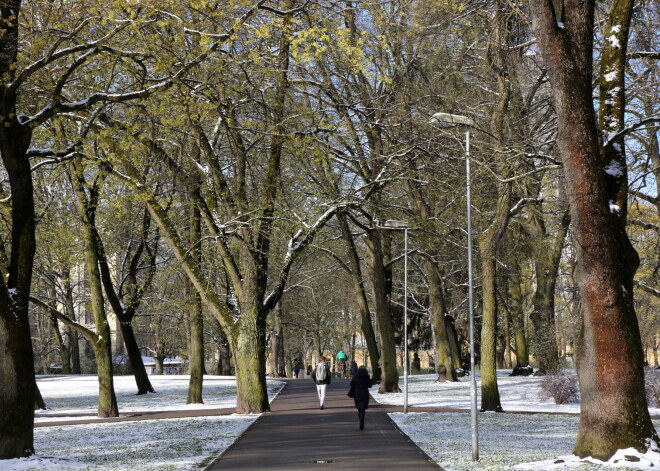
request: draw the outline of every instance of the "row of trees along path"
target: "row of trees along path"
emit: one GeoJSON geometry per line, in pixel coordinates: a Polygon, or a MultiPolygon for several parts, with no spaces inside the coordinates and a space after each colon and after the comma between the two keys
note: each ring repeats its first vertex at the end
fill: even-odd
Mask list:
{"type": "MultiPolygon", "coordinates": [[[[482,411],[501,410],[496,374],[497,254],[504,249],[508,226],[517,213],[541,209],[535,174],[561,166],[565,171],[567,209],[562,207],[561,229],[552,245],[542,213],[525,215],[534,225],[528,232],[544,243],[533,248],[537,262],[533,320],[538,336],[534,352],[544,370],[556,369],[558,355],[552,331],[554,286],[569,216],[576,261],[575,284],[580,294],[580,327],[575,343],[582,404],[575,454],[607,459],[617,450],[633,446],[642,451],[658,436],[650,419],[643,387],[643,351],[633,294],[640,259],[628,235],[628,180],[625,135],[658,118],[651,116],[626,126],[626,79],[627,50],[635,3],[631,0],[608,4],[607,42],[595,50],[596,0],[531,1],[529,15],[507,1],[485,2],[477,8],[491,33],[476,32],[475,37],[489,37],[484,59],[493,85],[470,86],[470,65],[457,74],[456,98],[439,90],[426,101],[432,82],[426,78],[445,61],[436,45],[456,35],[444,18],[478,17],[453,6],[414,1],[394,3],[417,8],[387,9],[388,2],[345,2],[339,15],[334,2],[273,1],[233,2],[200,14],[198,3],[144,0],[135,8],[131,1],[56,3],[10,0],[0,3],[0,72],[0,150],[10,197],[0,199],[5,226],[0,253],[0,460],[34,454],[34,405],[37,401],[29,303],[78,333],[93,345],[99,377],[99,417],[119,415],[113,390],[111,344],[105,299],[122,324],[122,336],[131,339],[130,324],[153,274],[158,239],[148,227],[154,227],[185,275],[189,292],[196,291],[195,308],[189,314],[191,372],[190,403],[202,402],[203,307],[222,330],[235,365],[238,413],[264,412],[269,409],[265,377],[268,317],[280,303],[302,257],[320,232],[337,219],[349,262],[341,262],[355,289],[366,346],[382,393],[399,391],[394,322],[401,311],[392,306],[391,237],[382,235],[376,222],[393,214],[419,217],[419,226],[446,218],[445,209],[427,209],[431,189],[455,187],[445,170],[424,176],[423,158],[437,158],[450,134],[426,142],[418,137],[430,134],[430,116],[439,108],[479,115],[475,133],[498,183],[484,197],[480,226],[482,320],[481,333],[482,411]],[[60,164],[78,213],[94,331],[69,321],[47,302],[32,297],[37,241],[39,169],[60,164]],[[100,191],[117,182],[136,195],[144,210],[144,236],[130,258],[142,273],[139,281],[132,270],[125,291],[114,286],[96,221],[100,191]],[[539,89],[552,98],[547,139],[516,143],[510,130],[526,128],[528,113],[513,116],[514,104],[527,102],[531,112],[539,89]],[[517,74],[518,59],[537,55],[544,61],[535,85],[517,74]],[[366,252],[364,270],[374,286],[371,299],[365,294],[359,250],[366,252]],[[599,104],[596,116],[593,100],[594,67],[598,65],[599,104]],[[504,152],[527,157],[525,166],[501,158],[504,152]],[[511,185],[534,175],[524,191],[511,185]],[[371,325],[371,308],[377,322],[380,346],[371,325]],[[213,241],[213,250],[201,254],[201,242],[213,241]],[[394,183],[410,181],[404,196],[394,183]],[[381,57],[391,58],[391,64],[370,62],[381,57]],[[321,55],[333,42],[342,47],[321,55]],[[535,170],[536,160],[553,164],[535,170]],[[301,169],[312,174],[296,181],[301,169]],[[478,90],[498,90],[483,97],[478,90]],[[522,90],[532,90],[523,101],[522,90]]],[[[450,379],[460,357],[452,324],[445,319],[444,274],[435,261],[445,251],[436,247],[445,235],[429,238],[426,253],[436,330],[437,363],[444,365],[450,379]]],[[[152,389],[142,368],[139,393],[152,389]]],[[[478,50],[470,39],[460,62],[478,50]]],[[[142,359],[128,341],[132,364],[142,359]]],[[[516,346],[521,368],[526,366],[524,349],[516,346]]],[[[511,316],[521,334],[520,314],[511,316]]],[[[540,128],[529,125],[530,137],[540,128]]]]}

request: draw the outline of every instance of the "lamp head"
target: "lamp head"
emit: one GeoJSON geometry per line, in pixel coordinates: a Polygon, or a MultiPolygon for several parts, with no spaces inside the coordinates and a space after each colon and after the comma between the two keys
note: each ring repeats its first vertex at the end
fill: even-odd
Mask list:
{"type": "Polygon", "coordinates": [[[448,113],[439,112],[432,115],[431,123],[432,123],[440,127],[446,127],[446,128],[458,126],[474,126],[474,121],[470,118],[465,116],[452,114],[448,113]]]}

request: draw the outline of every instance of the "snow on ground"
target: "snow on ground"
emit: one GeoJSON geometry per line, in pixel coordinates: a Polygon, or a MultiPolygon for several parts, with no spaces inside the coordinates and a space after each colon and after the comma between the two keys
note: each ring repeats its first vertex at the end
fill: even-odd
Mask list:
{"type": "MultiPolygon", "coordinates": [[[[580,460],[571,454],[576,439],[579,416],[579,404],[556,405],[552,400],[542,399],[540,395],[540,377],[509,377],[510,370],[498,371],[498,383],[502,404],[505,411],[540,412],[533,414],[502,414],[494,413],[478,414],[480,459],[477,463],[471,462],[471,426],[469,413],[397,413],[389,415],[397,426],[433,459],[448,471],[462,471],[527,469],[536,470],[575,469],[583,470],[594,469],[660,469],[660,452],[652,452],[642,455],[633,450],[622,450],[606,464],[594,459],[580,460]],[[632,456],[632,462],[624,456],[632,456]]],[[[470,382],[469,376],[456,383],[435,383],[436,375],[409,376],[408,388],[409,392],[408,402],[410,406],[459,408],[470,410],[469,394],[470,382]]],[[[374,386],[371,391],[373,397],[380,403],[394,405],[403,405],[403,393],[391,394],[377,394],[378,386],[374,386]]],[[[660,429],[660,408],[650,408],[656,429],[660,429]]],[[[477,373],[477,392],[479,396],[479,375],[477,373]]]]}
{"type": "Polygon", "coordinates": [[[72,471],[110,471],[172,471],[201,469],[206,465],[205,460],[218,455],[231,445],[258,416],[233,415],[229,416],[154,420],[150,421],[58,426],[35,429],[35,446],[39,455],[30,459],[0,460],[0,471],[39,471],[43,470],[72,471]]]}
{"type": "MultiPolygon", "coordinates": [[[[498,370],[497,377],[502,407],[506,411],[550,412],[554,413],[559,412],[579,414],[579,403],[556,405],[552,399],[541,399],[540,394],[540,383],[543,377],[513,377],[509,376],[512,370],[498,370]]],[[[409,392],[408,405],[418,407],[440,407],[466,409],[470,408],[470,377],[460,378],[460,382],[435,383],[436,375],[416,375],[409,376],[408,385],[409,392]]],[[[403,393],[378,394],[378,384],[371,389],[371,394],[380,404],[403,405],[403,393]]],[[[660,408],[654,407],[648,409],[653,417],[660,417],[660,408]]],[[[478,404],[480,404],[480,376],[477,372],[477,386],[478,404]]],[[[403,378],[401,377],[398,385],[403,389],[403,378]]]]}
{"type": "MultiPolygon", "coordinates": [[[[571,454],[577,434],[579,417],[575,415],[557,414],[478,414],[479,459],[476,463],[471,461],[471,426],[469,413],[395,413],[389,415],[402,431],[446,471],[508,471],[512,469],[540,470],[561,469],[597,470],[606,469],[631,469],[657,470],[660,466],[660,453],[647,453],[646,457],[627,449],[606,464],[596,460],[580,460],[571,454]],[[627,461],[623,455],[641,457],[639,462],[627,461]],[[618,463],[612,463],[618,458],[618,463]]],[[[660,420],[654,420],[656,428],[660,427],[660,420]]]]}
{"type": "MultiPolygon", "coordinates": [[[[232,415],[228,416],[151,420],[137,422],[122,422],[44,427],[35,429],[35,445],[38,455],[30,458],[0,461],[0,471],[56,470],[60,471],[95,470],[129,471],[179,471],[203,468],[207,463],[202,462],[223,453],[259,415],[232,415]]],[[[204,376],[203,399],[206,404],[186,405],[189,376],[151,376],[150,380],[157,393],[138,396],[133,376],[114,376],[115,387],[120,413],[142,411],[164,411],[212,408],[233,408],[236,404],[236,386],[234,377],[204,376]]],[[[98,403],[98,382],[96,376],[38,376],[37,384],[49,409],[38,414],[67,414],[67,418],[54,417],[36,418],[35,422],[55,422],[70,419],[78,414],[95,413],[98,403]]],[[[284,385],[282,381],[267,380],[270,401],[274,399],[284,385]]],[[[95,420],[94,416],[82,418],[95,420]]]]}
{"type": "MultiPolygon", "coordinates": [[[[236,404],[236,387],[234,377],[212,376],[205,376],[203,383],[203,404],[186,405],[189,380],[188,375],[150,376],[151,383],[157,393],[138,396],[133,376],[115,376],[114,380],[118,406],[120,413],[147,411],[163,411],[199,409],[235,408],[236,404]]],[[[50,376],[38,377],[37,383],[48,409],[36,412],[40,415],[59,414],[75,415],[82,413],[95,413],[98,405],[98,385],[97,376],[50,376]]],[[[271,401],[281,389],[284,383],[268,380],[267,385],[271,401]]],[[[37,422],[52,421],[52,418],[36,418],[37,422]]]]}

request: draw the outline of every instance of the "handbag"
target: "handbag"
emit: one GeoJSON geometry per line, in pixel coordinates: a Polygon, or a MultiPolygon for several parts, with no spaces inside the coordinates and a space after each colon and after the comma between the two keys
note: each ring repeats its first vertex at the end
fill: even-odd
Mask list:
{"type": "Polygon", "coordinates": [[[351,386],[348,391],[347,396],[351,398],[355,397],[354,396],[354,386],[351,386]]]}

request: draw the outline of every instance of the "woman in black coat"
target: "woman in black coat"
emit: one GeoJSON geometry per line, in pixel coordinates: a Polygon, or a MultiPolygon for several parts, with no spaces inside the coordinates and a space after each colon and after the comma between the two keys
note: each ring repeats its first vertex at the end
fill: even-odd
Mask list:
{"type": "Polygon", "coordinates": [[[365,366],[361,365],[358,369],[357,373],[352,377],[350,385],[354,392],[354,400],[358,413],[360,424],[360,430],[364,429],[364,424],[365,412],[368,407],[369,400],[370,398],[369,389],[372,385],[370,378],[365,366]]]}

